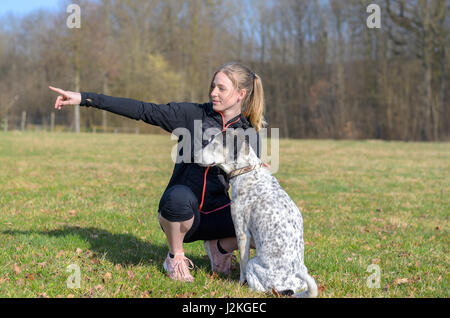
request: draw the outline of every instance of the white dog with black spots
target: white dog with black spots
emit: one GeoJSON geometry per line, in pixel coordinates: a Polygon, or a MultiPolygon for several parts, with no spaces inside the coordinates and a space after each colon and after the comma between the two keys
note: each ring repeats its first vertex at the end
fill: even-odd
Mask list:
{"type": "Polygon", "coordinates": [[[303,219],[299,209],[268,169],[264,168],[262,162],[258,157],[243,134],[233,131],[233,135],[237,137],[237,143],[233,142],[233,147],[225,147],[226,133],[217,134],[202,150],[199,164],[203,166],[217,166],[228,174],[232,192],[231,214],[234,222],[240,257],[240,280],[241,284],[247,283],[252,290],[263,292],[274,292],[295,297],[317,297],[318,289],[314,280],[308,273],[304,260],[303,219]],[[256,255],[250,259],[250,244],[252,240],[256,248],[256,255]],[[294,293],[299,290],[306,291],[294,293]]]}

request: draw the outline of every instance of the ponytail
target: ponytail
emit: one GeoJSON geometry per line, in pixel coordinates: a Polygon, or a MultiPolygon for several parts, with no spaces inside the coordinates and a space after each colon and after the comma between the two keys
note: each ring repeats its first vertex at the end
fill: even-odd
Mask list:
{"type": "Polygon", "coordinates": [[[250,95],[244,100],[243,107],[243,114],[250,122],[255,129],[259,132],[261,128],[267,125],[263,115],[264,109],[264,95],[262,83],[261,79],[258,75],[254,74],[253,84],[253,88],[250,95]]]}

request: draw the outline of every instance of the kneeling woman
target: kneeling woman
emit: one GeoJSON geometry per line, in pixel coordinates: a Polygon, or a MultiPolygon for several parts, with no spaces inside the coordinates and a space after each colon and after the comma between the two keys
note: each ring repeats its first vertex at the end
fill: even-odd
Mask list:
{"type": "MultiPolygon", "coordinates": [[[[233,251],[237,249],[236,237],[230,211],[230,198],[228,192],[229,187],[227,176],[217,167],[206,168],[193,163],[180,162],[175,164],[172,176],[159,204],[159,222],[167,238],[169,251],[163,267],[174,280],[192,282],[193,278],[189,270],[193,268],[192,262],[184,255],[183,244],[203,239],[205,249],[210,259],[213,271],[231,275],[231,256],[233,251]]],[[[210,102],[202,104],[194,103],[170,103],[166,105],[159,105],[126,98],[120,98],[87,92],[72,92],[50,87],[54,91],[60,94],[56,99],[55,108],[60,110],[65,105],[79,105],[101,109],[133,119],[140,120],[152,125],[156,125],[171,133],[177,128],[187,128],[194,137],[194,121],[201,121],[203,131],[210,128],[218,128],[223,131],[229,128],[253,128],[258,132],[264,124],[263,112],[264,106],[263,88],[261,78],[244,65],[237,63],[227,63],[219,68],[214,74],[209,90],[210,102]]],[[[259,155],[259,148],[254,151],[259,155]]]]}

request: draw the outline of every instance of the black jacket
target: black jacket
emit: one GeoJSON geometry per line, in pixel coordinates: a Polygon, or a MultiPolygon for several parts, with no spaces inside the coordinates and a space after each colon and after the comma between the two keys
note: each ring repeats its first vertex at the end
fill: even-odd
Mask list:
{"type": "MultiPolygon", "coordinates": [[[[187,128],[194,137],[194,120],[202,120],[202,134],[206,129],[214,127],[223,130],[227,127],[247,129],[252,127],[250,123],[242,114],[237,116],[224,124],[222,114],[214,111],[211,103],[198,104],[194,103],[171,103],[159,105],[126,98],[118,98],[94,93],[82,92],[81,106],[98,108],[136,120],[141,120],[147,123],[158,126],[171,133],[177,128],[187,128]]],[[[181,162],[175,164],[172,176],[166,189],[179,184],[188,186],[193,192],[202,206],[201,211],[208,212],[229,204],[230,200],[228,193],[229,185],[226,174],[217,167],[212,167],[208,170],[194,163],[181,162]]],[[[260,156],[259,148],[254,150],[260,156]]],[[[192,143],[191,150],[195,149],[192,143]]]]}

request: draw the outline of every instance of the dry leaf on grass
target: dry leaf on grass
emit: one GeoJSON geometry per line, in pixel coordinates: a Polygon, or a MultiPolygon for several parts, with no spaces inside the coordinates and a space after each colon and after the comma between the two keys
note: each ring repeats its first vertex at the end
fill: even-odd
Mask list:
{"type": "Polygon", "coordinates": [[[25,278],[29,280],[33,280],[35,277],[35,273],[27,273],[25,276],[25,278]]]}
{"type": "Polygon", "coordinates": [[[401,284],[405,284],[409,282],[408,278],[398,278],[394,280],[394,284],[399,285],[401,284]]]}
{"type": "Polygon", "coordinates": [[[10,280],[7,276],[9,275],[7,274],[4,276],[0,277],[0,284],[4,284],[3,283],[8,281],[10,280]]]}
{"type": "Polygon", "coordinates": [[[95,289],[95,290],[99,291],[103,289],[104,287],[101,285],[99,284],[94,287],[95,289]]]}
{"type": "Polygon", "coordinates": [[[321,293],[325,291],[328,287],[327,285],[323,285],[319,284],[318,288],[318,292],[321,293]]]}
{"type": "Polygon", "coordinates": [[[16,275],[19,275],[21,272],[21,270],[17,263],[14,263],[13,268],[16,275]]]}
{"type": "Polygon", "coordinates": [[[140,298],[149,298],[152,292],[153,291],[143,291],[145,292],[141,293],[140,298]]]}
{"type": "Polygon", "coordinates": [[[112,274],[108,272],[102,277],[106,280],[110,280],[112,278],[112,274]]]}

